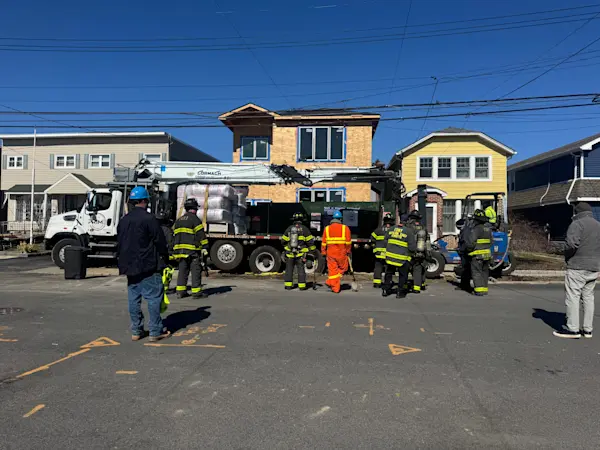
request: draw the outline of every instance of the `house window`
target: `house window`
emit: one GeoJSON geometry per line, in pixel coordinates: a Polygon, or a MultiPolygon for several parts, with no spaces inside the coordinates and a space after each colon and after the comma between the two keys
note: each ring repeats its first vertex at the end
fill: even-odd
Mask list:
{"type": "MultiPolygon", "coordinates": [[[[160,154],[144,154],[144,159],[146,159],[151,162],[161,162],[162,160],[162,155],[160,154]]],[[[103,156],[107,156],[109,155],[105,155],[103,156]]],[[[109,162],[110,164],[110,160],[109,158],[109,162]]]]}
{"type": "Polygon", "coordinates": [[[7,168],[10,169],[22,169],[24,165],[24,160],[23,156],[8,156],[7,159],[7,168]]]}
{"type": "Polygon", "coordinates": [[[75,155],[56,155],[55,158],[55,167],[58,168],[75,168],[76,166],[76,159],[75,155]]]}
{"type": "Polygon", "coordinates": [[[456,179],[470,179],[470,157],[457,157],[456,160],[457,165],[456,170],[456,179]]]}
{"type": "MultiPolygon", "coordinates": [[[[111,163],[110,159],[111,159],[110,155],[106,154],[108,155],[90,155],[89,158],[89,167],[92,168],[110,168],[111,163]]],[[[148,155],[151,156],[153,155],[148,155]]]]}
{"type": "Polygon", "coordinates": [[[299,189],[297,198],[299,202],[345,202],[345,190],[332,188],[333,189],[299,189]]]}
{"type": "Polygon", "coordinates": [[[485,179],[489,178],[489,157],[475,157],[475,179],[485,179]]]}
{"type": "Polygon", "coordinates": [[[241,160],[265,160],[269,159],[269,141],[267,137],[241,137],[241,160]]]}
{"type": "Polygon", "coordinates": [[[443,233],[454,233],[456,228],[456,200],[443,200],[443,212],[442,214],[443,218],[442,229],[443,233]]]}
{"type": "Polygon", "coordinates": [[[437,178],[443,179],[447,179],[451,178],[451,169],[452,165],[451,162],[451,158],[447,157],[439,157],[438,159],[437,174],[437,178]]]}
{"type": "Polygon", "coordinates": [[[425,158],[420,158],[419,167],[419,177],[422,178],[433,178],[433,158],[429,157],[423,157],[425,158]]]}
{"type": "Polygon", "coordinates": [[[299,127],[298,161],[340,161],[344,159],[344,127],[299,127]]]}

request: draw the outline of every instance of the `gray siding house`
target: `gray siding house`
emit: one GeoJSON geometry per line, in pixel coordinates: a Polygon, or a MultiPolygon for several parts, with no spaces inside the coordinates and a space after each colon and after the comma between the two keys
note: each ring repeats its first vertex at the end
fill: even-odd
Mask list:
{"type": "Polygon", "coordinates": [[[35,150],[33,144],[33,134],[19,135],[0,135],[3,145],[1,151],[0,193],[6,231],[15,232],[28,230],[31,217],[30,205],[32,170],[35,164],[35,197],[33,215],[34,229],[41,232],[51,216],[78,208],[83,204],[86,192],[92,188],[104,185],[113,179],[113,169],[118,166],[133,167],[142,158],[161,161],[188,161],[219,162],[215,158],[165,132],[126,132],[122,133],[71,133],[37,134],[35,150]]]}

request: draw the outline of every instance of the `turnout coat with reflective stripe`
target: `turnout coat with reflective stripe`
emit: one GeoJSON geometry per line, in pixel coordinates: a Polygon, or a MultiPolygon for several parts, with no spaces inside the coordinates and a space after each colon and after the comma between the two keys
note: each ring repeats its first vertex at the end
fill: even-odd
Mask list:
{"type": "Polygon", "coordinates": [[[387,229],[383,227],[380,227],[371,233],[371,243],[374,245],[373,252],[376,258],[385,259],[385,236],[387,229]]]}
{"type": "Polygon", "coordinates": [[[288,227],[281,238],[284,244],[284,248],[286,256],[291,258],[305,255],[310,251],[316,250],[314,238],[307,226],[301,224],[295,225],[295,224],[288,227]],[[294,249],[291,248],[291,234],[294,227],[299,228],[298,237],[298,246],[294,249]]]}
{"type": "Polygon", "coordinates": [[[478,257],[481,259],[491,259],[492,231],[488,224],[478,223],[470,230],[466,240],[466,244],[469,256],[478,257]]]}
{"type": "Polygon", "coordinates": [[[412,229],[406,226],[398,225],[399,226],[394,226],[387,230],[384,241],[385,245],[385,258],[386,264],[399,267],[411,261],[411,256],[416,250],[416,244],[415,235],[412,229]]]}
{"type": "Polygon", "coordinates": [[[202,222],[194,213],[187,212],[176,221],[173,230],[174,235],[173,242],[173,258],[185,258],[208,247],[208,240],[206,236],[202,222]]]}

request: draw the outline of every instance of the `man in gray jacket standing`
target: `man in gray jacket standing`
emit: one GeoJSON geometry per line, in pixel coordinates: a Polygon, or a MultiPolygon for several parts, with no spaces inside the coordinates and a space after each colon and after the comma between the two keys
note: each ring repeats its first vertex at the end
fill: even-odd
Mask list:
{"type": "Polygon", "coordinates": [[[594,307],[594,290],[600,270],[600,222],[594,219],[591,206],[587,203],[581,202],[574,207],[575,214],[567,232],[565,255],[567,266],[565,278],[566,306],[567,325],[565,329],[560,331],[554,331],[554,335],[563,338],[576,339],[582,337],[592,338],[594,307]],[[580,329],[580,303],[583,303],[583,330],[580,329]]]}

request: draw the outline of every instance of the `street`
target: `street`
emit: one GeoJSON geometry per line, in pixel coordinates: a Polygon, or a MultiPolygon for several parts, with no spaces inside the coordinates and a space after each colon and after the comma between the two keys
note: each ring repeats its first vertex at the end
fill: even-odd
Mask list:
{"type": "Polygon", "coordinates": [[[69,282],[58,276],[27,272],[44,265],[42,258],[32,266],[14,260],[1,262],[0,339],[0,392],[3,445],[5,449],[58,448],[64,449],[187,448],[519,448],[588,448],[600,438],[596,420],[600,398],[600,345],[598,340],[561,340],[552,336],[552,329],[564,320],[562,285],[493,285],[487,298],[470,297],[444,281],[434,281],[426,292],[403,299],[384,298],[366,282],[361,282],[360,291],[330,294],[324,286],[317,290],[284,292],[282,282],[268,279],[208,278],[208,299],[173,299],[164,323],[176,334],[152,346],[147,339],[132,343],[130,338],[124,278],[101,277],[69,282]]]}

